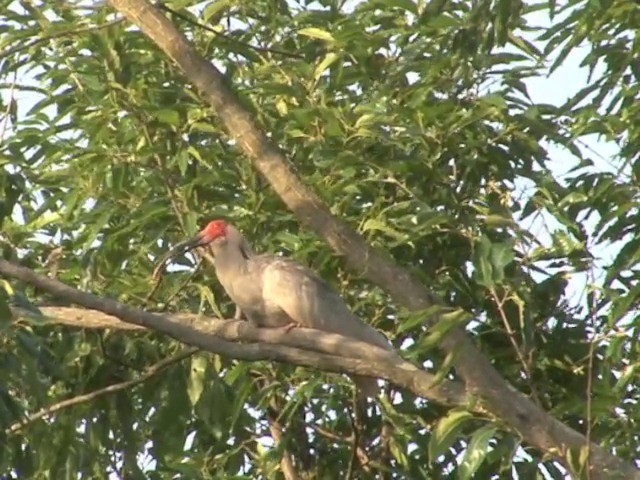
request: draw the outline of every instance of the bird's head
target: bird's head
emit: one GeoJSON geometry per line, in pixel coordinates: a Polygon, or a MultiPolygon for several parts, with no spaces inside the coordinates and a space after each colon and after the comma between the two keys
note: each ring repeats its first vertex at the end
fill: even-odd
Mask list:
{"type": "Polygon", "coordinates": [[[179,253],[183,253],[198,247],[206,246],[216,243],[222,243],[226,242],[228,233],[234,228],[225,221],[220,219],[211,221],[196,235],[174,246],[169,253],[173,256],[179,253]]]}
{"type": "Polygon", "coordinates": [[[199,246],[203,245],[207,245],[213,242],[221,240],[226,238],[229,231],[230,226],[226,221],[222,220],[213,220],[206,225],[204,229],[201,230],[195,238],[197,238],[196,242],[200,242],[199,246]]]}
{"type": "MultiPolygon", "coordinates": [[[[220,219],[209,222],[198,234],[184,241],[177,244],[172,248],[161,258],[153,272],[153,278],[156,280],[164,269],[167,262],[178,255],[183,254],[195,248],[207,246],[212,246],[215,254],[216,247],[228,244],[228,237],[231,237],[231,243],[239,243],[241,250],[245,243],[239,231],[225,221],[220,219]]],[[[251,250],[247,247],[247,252],[251,250]]]]}
{"type": "Polygon", "coordinates": [[[245,258],[249,258],[253,253],[251,248],[242,235],[235,227],[224,220],[218,219],[210,222],[197,234],[191,238],[177,244],[166,253],[159,261],[153,274],[155,279],[164,268],[165,264],[171,259],[198,247],[211,246],[214,256],[223,255],[229,246],[232,249],[237,248],[245,258]]]}

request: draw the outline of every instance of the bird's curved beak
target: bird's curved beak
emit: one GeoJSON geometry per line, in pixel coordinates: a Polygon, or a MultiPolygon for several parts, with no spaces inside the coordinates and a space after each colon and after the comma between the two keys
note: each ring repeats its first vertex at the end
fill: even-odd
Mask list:
{"type": "Polygon", "coordinates": [[[206,245],[210,243],[210,240],[202,231],[195,236],[177,244],[163,255],[158,262],[152,276],[156,280],[164,269],[164,267],[168,261],[177,256],[198,247],[206,245]]]}
{"type": "Polygon", "coordinates": [[[210,243],[210,239],[202,232],[184,241],[177,244],[172,248],[165,254],[165,258],[171,258],[179,254],[185,253],[193,249],[206,245],[210,243]]]}

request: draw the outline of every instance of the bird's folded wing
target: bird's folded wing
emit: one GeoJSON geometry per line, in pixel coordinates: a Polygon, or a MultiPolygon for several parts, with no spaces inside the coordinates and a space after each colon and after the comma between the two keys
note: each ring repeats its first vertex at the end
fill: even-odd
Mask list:
{"type": "Polygon", "coordinates": [[[339,334],[357,339],[387,349],[392,348],[387,339],[377,330],[366,324],[351,312],[341,297],[325,282],[316,275],[309,269],[289,259],[273,257],[263,274],[263,296],[288,315],[292,321],[301,326],[339,334]]]}

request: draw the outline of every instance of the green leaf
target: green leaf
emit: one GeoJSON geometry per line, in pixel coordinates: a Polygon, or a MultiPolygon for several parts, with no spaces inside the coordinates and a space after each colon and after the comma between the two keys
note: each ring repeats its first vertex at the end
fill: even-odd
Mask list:
{"type": "Polygon", "coordinates": [[[9,281],[8,281],[4,279],[0,279],[0,283],[8,296],[14,296],[15,292],[9,281]]]}
{"type": "Polygon", "coordinates": [[[429,441],[428,450],[429,458],[432,463],[436,462],[438,458],[450,449],[455,441],[461,436],[462,430],[473,418],[472,414],[465,410],[452,409],[448,414],[440,419],[432,433],[429,441]]]}
{"type": "Polygon", "coordinates": [[[407,11],[414,14],[417,14],[417,4],[411,0],[376,0],[375,3],[383,5],[390,8],[399,8],[407,11]]]}
{"type": "Polygon", "coordinates": [[[298,30],[298,34],[312,38],[322,40],[328,43],[335,43],[336,41],[334,37],[328,32],[324,30],[317,28],[313,27],[309,27],[298,30]]]}
{"type": "Polygon", "coordinates": [[[431,348],[439,344],[444,336],[452,329],[463,326],[473,318],[473,316],[467,312],[461,309],[455,309],[443,314],[439,315],[437,323],[429,328],[428,335],[421,339],[419,343],[422,348],[431,348]]]}
{"type": "Polygon", "coordinates": [[[626,315],[630,313],[631,307],[633,305],[637,305],[640,300],[640,284],[639,282],[623,295],[613,301],[611,310],[608,316],[608,324],[613,327],[626,315]]]}
{"type": "Polygon", "coordinates": [[[320,77],[324,72],[328,68],[340,58],[338,54],[333,52],[329,52],[324,58],[317,66],[314,72],[314,80],[317,82],[320,77]]]}
{"type": "Polygon", "coordinates": [[[379,219],[373,219],[373,218],[365,221],[360,230],[364,232],[371,231],[381,231],[389,236],[399,240],[404,240],[406,236],[397,230],[391,227],[386,223],[379,219]]]}
{"type": "Polygon", "coordinates": [[[442,306],[435,305],[426,309],[418,311],[402,311],[399,316],[398,321],[399,326],[396,330],[396,334],[401,334],[412,329],[417,326],[423,325],[424,326],[428,325],[429,321],[445,310],[442,306]]]}
{"type": "Polygon", "coordinates": [[[181,122],[179,113],[176,110],[170,109],[157,110],[159,111],[154,112],[156,118],[162,122],[172,126],[178,126],[181,122]]]}
{"type": "Polygon", "coordinates": [[[393,438],[389,445],[390,450],[392,455],[397,462],[401,465],[405,467],[409,464],[408,459],[404,451],[404,448],[398,443],[393,438]]]}
{"type": "Polygon", "coordinates": [[[199,122],[195,122],[191,124],[190,125],[190,129],[193,131],[199,131],[199,132],[215,134],[219,132],[219,128],[209,123],[199,122]]]}
{"type": "Polygon", "coordinates": [[[504,279],[504,271],[507,266],[511,264],[515,256],[512,244],[510,243],[497,243],[491,245],[490,259],[492,274],[492,283],[497,284],[501,284],[504,279]]]}
{"type": "Polygon", "coordinates": [[[195,406],[198,401],[199,400],[204,388],[204,382],[206,375],[207,365],[208,361],[204,354],[196,354],[191,357],[190,374],[187,389],[188,396],[192,406],[195,406]]]}
{"type": "Polygon", "coordinates": [[[47,211],[41,215],[37,217],[27,225],[27,228],[34,230],[39,230],[47,226],[60,221],[61,217],[60,213],[47,211]]]}
{"type": "Polygon", "coordinates": [[[202,18],[204,22],[209,23],[212,17],[218,17],[221,13],[230,9],[235,2],[232,0],[215,0],[217,1],[208,4],[205,8],[202,13],[202,18]]]}
{"type": "Polygon", "coordinates": [[[489,288],[493,287],[493,270],[491,260],[491,243],[487,237],[483,236],[476,244],[473,256],[473,262],[475,270],[474,273],[474,277],[479,284],[489,288]]]}
{"type": "Polygon", "coordinates": [[[491,426],[486,426],[477,430],[473,435],[468,443],[464,456],[458,470],[458,475],[461,480],[468,480],[472,478],[485,459],[489,449],[489,443],[496,433],[497,429],[491,426]]]}
{"type": "Polygon", "coordinates": [[[501,94],[491,94],[481,97],[481,101],[489,105],[502,109],[507,108],[507,103],[501,94]]]}

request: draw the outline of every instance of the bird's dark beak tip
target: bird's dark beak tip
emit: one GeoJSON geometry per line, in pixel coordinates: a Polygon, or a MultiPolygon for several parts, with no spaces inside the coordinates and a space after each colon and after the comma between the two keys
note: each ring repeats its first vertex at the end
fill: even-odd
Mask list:
{"type": "Polygon", "coordinates": [[[180,254],[185,253],[193,249],[206,244],[202,235],[198,234],[191,238],[177,244],[168,251],[165,254],[161,259],[160,264],[163,264],[180,254]]]}
{"type": "Polygon", "coordinates": [[[180,253],[185,253],[188,251],[206,244],[205,239],[202,234],[198,234],[176,245],[170,250],[174,255],[180,253]]]}

